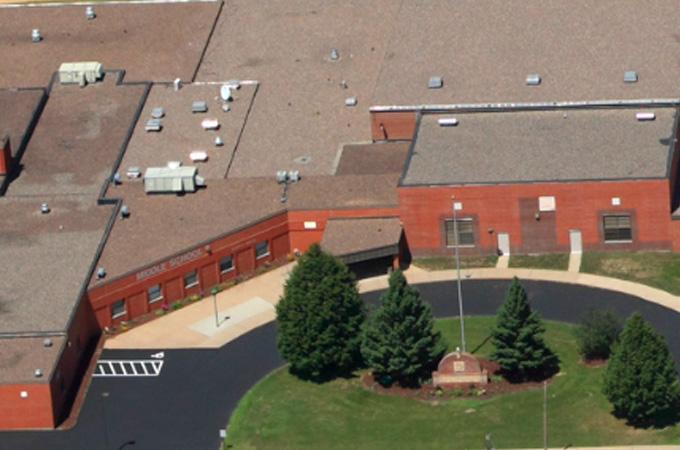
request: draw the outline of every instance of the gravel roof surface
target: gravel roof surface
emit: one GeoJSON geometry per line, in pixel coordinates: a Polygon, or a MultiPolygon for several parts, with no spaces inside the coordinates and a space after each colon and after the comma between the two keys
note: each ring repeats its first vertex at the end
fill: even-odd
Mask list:
{"type": "Polygon", "coordinates": [[[401,221],[397,216],[387,218],[338,218],[328,219],[321,243],[323,249],[338,257],[398,244],[402,232],[401,221]]]}
{"type": "Polygon", "coordinates": [[[44,5],[32,7],[0,7],[0,50],[5,61],[12,61],[0,67],[0,87],[46,86],[54,72],[58,70],[61,63],[77,61],[100,61],[105,69],[122,69],[127,71],[126,81],[171,81],[178,77],[188,81],[193,77],[211,29],[220,7],[220,2],[191,2],[182,3],[146,4],[121,3],[117,4],[96,3],[94,7],[97,17],[93,20],[86,20],[84,5],[70,6],[44,5]],[[37,43],[31,41],[32,29],[39,29],[44,40],[37,43]]]}
{"type": "Polygon", "coordinates": [[[230,176],[247,177],[273,174],[278,170],[299,170],[302,176],[332,174],[337,155],[343,143],[370,140],[370,121],[368,108],[372,105],[373,93],[393,28],[400,2],[381,0],[352,0],[340,2],[313,2],[301,0],[268,3],[266,7],[248,0],[233,0],[220,18],[197,77],[200,81],[216,81],[231,78],[258,80],[261,84],[230,176]],[[330,61],[331,48],[338,48],[339,60],[330,61]],[[345,106],[345,98],[356,97],[357,106],[345,106]],[[340,86],[344,80],[347,88],[340,86]]]}
{"type": "Polygon", "coordinates": [[[483,183],[653,178],[667,177],[676,110],[672,108],[656,108],[651,110],[629,109],[553,111],[537,112],[470,113],[454,115],[460,120],[457,126],[442,127],[438,125],[439,115],[423,115],[403,185],[418,184],[483,183]],[[635,114],[640,111],[652,111],[657,115],[654,121],[638,121],[635,114]]]}
{"type": "Polygon", "coordinates": [[[677,82],[680,77],[680,35],[677,28],[680,12],[677,2],[653,0],[641,4],[634,0],[587,0],[576,2],[557,0],[531,0],[519,2],[500,0],[428,0],[419,2],[401,2],[397,17],[391,24],[392,31],[389,48],[385,54],[372,103],[376,105],[407,105],[503,102],[568,101],[593,99],[680,98],[680,87],[677,82]],[[623,73],[631,70],[639,72],[639,83],[623,84],[623,73]],[[428,89],[428,78],[434,75],[442,76],[444,84],[442,89],[428,89]],[[527,74],[539,74],[542,79],[540,86],[527,86],[525,81],[527,74]]]}
{"type": "Polygon", "coordinates": [[[63,337],[51,336],[52,346],[44,347],[45,338],[39,337],[30,337],[7,339],[0,338],[0,365],[3,369],[0,373],[0,383],[48,383],[50,378],[50,373],[53,368],[65,339],[63,337]],[[36,369],[42,370],[42,377],[36,377],[35,373],[36,369]]]}
{"type": "Polygon", "coordinates": [[[113,211],[113,206],[97,206],[97,197],[114,164],[135,110],[138,106],[145,86],[116,85],[114,77],[106,77],[104,81],[84,87],[55,85],[21,162],[23,168],[18,178],[11,183],[5,197],[0,198],[0,306],[0,333],[61,331],[66,328],[73,309],[88,278],[88,273],[113,211]],[[42,202],[49,203],[50,214],[41,214],[42,202]]]}
{"type": "Polygon", "coordinates": [[[221,109],[223,102],[219,96],[222,83],[206,85],[193,84],[184,86],[176,92],[171,84],[153,84],[121,164],[121,172],[125,173],[130,166],[139,167],[142,173],[149,167],[164,167],[168,161],[179,161],[186,165],[196,165],[199,169],[199,174],[205,178],[224,178],[236,147],[239,135],[245,123],[246,117],[257,88],[254,84],[245,85],[233,92],[233,100],[228,103],[230,109],[227,113],[221,109]],[[151,111],[158,107],[164,108],[165,114],[162,119],[162,130],[158,132],[149,132],[144,129],[151,118],[151,111]],[[204,151],[209,155],[207,161],[193,163],[190,158],[190,153],[197,150],[204,151]],[[207,113],[192,113],[192,105],[193,101],[206,101],[208,108],[207,113]],[[218,119],[220,128],[216,130],[204,130],[200,124],[206,119],[218,119]],[[217,147],[214,140],[219,136],[225,145],[217,147]]]}

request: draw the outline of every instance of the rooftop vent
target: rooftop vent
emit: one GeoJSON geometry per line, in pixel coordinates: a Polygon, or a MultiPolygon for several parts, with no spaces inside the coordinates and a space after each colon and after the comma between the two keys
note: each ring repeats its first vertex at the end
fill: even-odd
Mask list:
{"type": "Polygon", "coordinates": [[[120,213],[121,219],[124,219],[129,217],[130,216],[130,212],[129,209],[127,205],[123,205],[121,208],[120,213]]]}
{"type": "Polygon", "coordinates": [[[541,83],[541,78],[539,74],[528,74],[526,78],[526,85],[532,86],[533,85],[540,85],[541,83]]]}
{"type": "Polygon", "coordinates": [[[299,181],[300,177],[299,175],[299,171],[295,170],[296,171],[289,171],[288,174],[288,178],[291,182],[295,183],[299,181]]]}
{"type": "Polygon", "coordinates": [[[232,90],[236,90],[240,89],[241,85],[241,81],[237,79],[229,79],[225,84],[232,90]]]}
{"type": "Polygon", "coordinates": [[[337,49],[338,48],[332,48],[330,52],[330,60],[333,61],[337,61],[339,58],[339,53],[337,49]]]}
{"type": "Polygon", "coordinates": [[[53,343],[51,339],[49,338],[45,338],[43,343],[44,347],[52,347],[53,343]]]}
{"type": "Polygon", "coordinates": [[[287,172],[282,170],[276,172],[276,180],[278,184],[284,183],[287,179],[287,172]]]}
{"type": "Polygon", "coordinates": [[[42,39],[42,37],[39,29],[33,29],[31,33],[31,41],[34,42],[40,42],[42,39]]]}
{"type": "Polygon", "coordinates": [[[355,97],[350,97],[345,99],[345,105],[348,106],[356,106],[357,102],[357,98],[355,97]]]}
{"type": "Polygon", "coordinates": [[[232,99],[231,88],[229,85],[225,84],[220,88],[220,96],[223,101],[231,101],[232,99]]]}
{"type": "Polygon", "coordinates": [[[97,279],[101,279],[105,277],[106,276],[106,272],[104,268],[103,267],[99,267],[97,271],[96,276],[97,279]]]}
{"type": "Polygon", "coordinates": [[[151,117],[155,119],[159,119],[163,117],[164,117],[164,108],[162,107],[154,107],[151,112],[151,117]]]}
{"type": "Polygon", "coordinates": [[[625,71],[624,74],[623,79],[624,83],[636,83],[638,80],[638,75],[636,71],[625,71]]]}
{"type": "Polygon", "coordinates": [[[443,78],[440,76],[431,76],[429,79],[428,84],[428,88],[431,89],[438,89],[443,87],[443,78]]]}
{"type": "Polygon", "coordinates": [[[180,78],[177,78],[173,81],[173,85],[174,91],[179,91],[179,90],[181,86],[181,80],[180,78]]]}
{"type": "Polygon", "coordinates": [[[223,141],[221,137],[219,136],[218,135],[215,139],[215,146],[219,146],[218,147],[223,145],[223,141]]]}
{"type": "Polygon", "coordinates": [[[162,127],[162,120],[157,118],[153,118],[148,120],[146,124],[145,129],[147,132],[157,132],[161,131],[162,127]]]}
{"type": "Polygon", "coordinates": [[[51,210],[48,203],[42,203],[41,208],[41,212],[42,214],[46,214],[50,212],[51,210]]]}
{"type": "Polygon", "coordinates": [[[126,174],[128,178],[138,178],[142,175],[141,174],[139,167],[135,166],[130,166],[132,167],[129,167],[126,174]]]}
{"type": "Polygon", "coordinates": [[[87,20],[91,20],[95,18],[96,16],[93,6],[87,6],[86,9],[85,13],[86,17],[87,20]]]}
{"type": "Polygon", "coordinates": [[[41,370],[40,369],[36,369],[34,373],[36,378],[39,378],[43,376],[41,375],[43,375],[41,370]]]}
{"type": "Polygon", "coordinates": [[[204,113],[208,111],[207,103],[204,101],[194,101],[192,104],[192,113],[204,113]]]}
{"type": "Polygon", "coordinates": [[[440,126],[457,126],[458,122],[458,119],[454,117],[449,117],[445,118],[439,118],[438,122],[440,126]]]}
{"type": "Polygon", "coordinates": [[[113,176],[113,179],[112,179],[114,186],[121,184],[121,177],[120,173],[116,172],[113,176]]]}
{"type": "Polygon", "coordinates": [[[639,121],[651,121],[655,120],[655,113],[651,112],[638,112],[636,115],[636,119],[639,121]]]}

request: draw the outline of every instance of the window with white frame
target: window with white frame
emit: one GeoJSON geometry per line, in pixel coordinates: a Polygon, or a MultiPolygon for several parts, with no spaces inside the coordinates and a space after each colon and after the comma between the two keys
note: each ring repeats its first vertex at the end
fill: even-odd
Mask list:
{"type": "Polygon", "coordinates": [[[258,259],[267,256],[269,253],[268,241],[263,241],[258,243],[255,246],[255,251],[256,259],[258,259]]]}
{"type": "Polygon", "coordinates": [[[197,270],[193,270],[184,274],[184,284],[185,288],[189,288],[198,284],[198,279],[197,270]]]}
{"type": "Polygon", "coordinates": [[[160,283],[152,286],[147,289],[148,298],[148,302],[151,303],[158,301],[162,299],[162,292],[160,283]]]}
{"type": "Polygon", "coordinates": [[[457,219],[455,225],[453,220],[446,220],[445,223],[446,247],[453,247],[456,245],[455,234],[455,228],[457,228],[458,236],[458,246],[471,247],[475,245],[473,220],[470,218],[465,218],[461,219],[457,219]]]}
{"type": "Polygon", "coordinates": [[[233,269],[234,268],[232,255],[228,255],[223,258],[221,258],[219,262],[220,266],[220,273],[224,273],[229,271],[233,269]]]}
{"type": "Polygon", "coordinates": [[[126,314],[125,299],[121,299],[114,302],[110,305],[112,318],[116,318],[122,316],[126,314]]]}
{"type": "Polygon", "coordinates": [[[607,215],[603,217],[604,238],[605,242],[628,242],[632,240],[632,221],[630,215],[607,215]]]}

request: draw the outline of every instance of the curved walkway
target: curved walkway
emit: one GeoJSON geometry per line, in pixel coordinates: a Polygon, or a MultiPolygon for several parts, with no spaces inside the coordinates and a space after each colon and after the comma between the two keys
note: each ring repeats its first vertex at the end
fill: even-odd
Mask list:
{"type": "MultiPolygon", "coordinates": [[[[275,319],[275,306],[283,292],[283,286],[293,265],[289,264],[266,273],[217,294],[216,299],[208,298],[108,339],[104,348],[115,349],[218,348],[258,327],[275,319]]],[[[671,309],[680,313],[680,298],[663,291],[636,283],[610,278],[581,273],[527,269],[490,268],[461,270],[462,279],[509,279],[516,275],[520,280],[550,281],[589,286],[628,294],[671,309]]],[[[429,272],[413,266],[404,272],[410,284],[456,280],[458,273],[454,270],[429,272]]],[[[383,289],[387,286],[387,275],[360,280],[359,288],[362,293],[383,289]]]]}

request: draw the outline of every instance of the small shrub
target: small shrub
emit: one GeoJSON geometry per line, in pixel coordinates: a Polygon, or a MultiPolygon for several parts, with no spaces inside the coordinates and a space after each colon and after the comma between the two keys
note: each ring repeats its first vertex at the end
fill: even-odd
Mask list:
{"type": "Polygon", "coordinates": [[[166,314],[166,310],[162,308],[160,308],[155,310],[155,315],[158,316],[162,316],[166,314]]]}
{"type": "Polygon", "coordinates": [[[175,310],[179,309],[183,306],[180,300],[177,301],[173,302],[170,307],[171,310],[175,310]]]}
{"type": "Polygon", "coordinates": [[[437,387],[435,393],[436,396],[439,397],[443,396],[443,389],[441,387],[437,387]]]}
{"type": "Polygon", "coordinates": [[[195,294],[189,297],[189,299],[190,301],[194,302],[198,301],[202,299],[202,296],[198,294],[195,294]]]}
{"type": "Polygon", "coordinates": [[[458,397],[462,396],[463,394],[463,392],[459,389],[454,389],[452,393],[453,396],[458,397]]]}
{"type": "Polygon", "coordinates": [[[611,353],[612,347],[618,341],[622,328],[621,322],[617,315],[610,309],[601,309],[590,307],[581,315],[579,327],[576,330],[579,353],[583,356],[585,360],[608,359],[611,353]]]}

